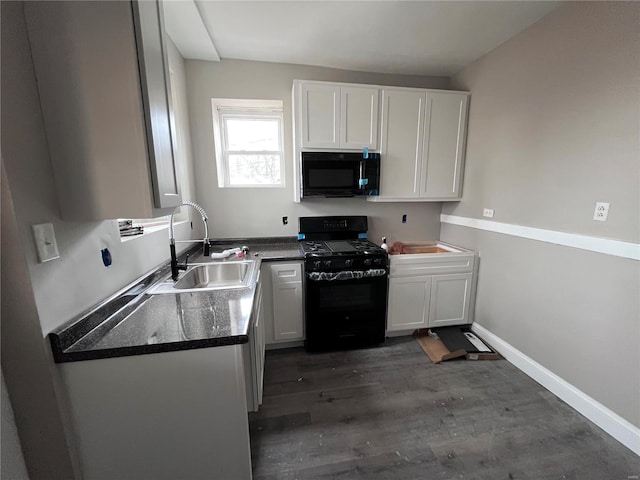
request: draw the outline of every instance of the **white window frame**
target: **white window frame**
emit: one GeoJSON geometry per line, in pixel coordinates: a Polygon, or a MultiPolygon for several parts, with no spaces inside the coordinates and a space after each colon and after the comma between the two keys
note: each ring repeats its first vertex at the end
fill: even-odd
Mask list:
{"type": "Polygon", "coordinates": [[[218,181],[218,187],[223,188],[286,188],[285,164],[283,102],[278,100],[218,99],[212,99],[214,144],[218,181]],[[228,160],[229,154],[246,153],[242,151],[228,150],[224,120],[230,118],[261,119],[278,119],[280,151],[252,151],[246,152],[253,155],[268,154],[278,154],[280,158],[280,182],[276,184],[253,184],[231,185],[229,175],[228,160]]]}

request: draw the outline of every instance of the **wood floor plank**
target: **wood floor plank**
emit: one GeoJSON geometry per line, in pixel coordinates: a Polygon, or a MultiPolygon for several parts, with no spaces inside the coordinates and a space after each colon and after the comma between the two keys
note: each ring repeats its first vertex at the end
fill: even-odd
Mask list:
{"type": "Polygon", "coordinates": [[[433,365],[412,337],[389,339],[383,347],[351,351],[310,354],[301,349],[267,351],[263,405],[259,412],[250,415],[253,473],[256,480],[287,479],[365,479],[369,480],[392,479],[535,479],[626,480],[640,474],[640,459],[559,399],[504,360],[474,362],[461,359],[433,365]]]}

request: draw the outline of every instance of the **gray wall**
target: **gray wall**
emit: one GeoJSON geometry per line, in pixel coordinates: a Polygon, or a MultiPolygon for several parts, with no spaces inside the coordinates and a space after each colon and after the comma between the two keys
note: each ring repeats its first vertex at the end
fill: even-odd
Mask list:
{"type": "MultiPolygon", "coordinates": [[[[639,146],[640,4],[609,2],[601,3],[568,3],[453,77],[454,88],[471,90],[471,98],[463,202],[443,205],[443,213],[481,219],[483,206],[495,209],[495,221],[633,242],[640,242],[640,151],[639,146]],[[612,202],[608,223],[592,221],[595,201],[612,202]]],[[[441,239],[479,250],[481,255],[475,321],[635,425],[640,426],[640,356],[639,265],[637,261],[468,228],[442,224],[441,239]]]]}
{"type": "Polygon", "coordinates": [[[4,379],[4,375],[2,373],[1,384],[1,395],[0,399],[2,440],[0,456],[1,465],[0,470],[0,477],[15,480],[28,480],[29,478],[27,471],[15,422],[13,410],[11,405],[4,379]]]}
{"type": "MultiPolygon", "coordinates": [[[[62,222],[60,218],[46,139],[21,2],[1,2],[2,118],[2,269],[2,370],[11,402],[29,476],[33,479],[72,479],[79,470],[74,452],[66,403],[48,343],[42,336],[169,258],[167,230],[121,243],[115,221],[84,223],[62,222]],[[38,263],[30,225],[44,222],[54,223],[61,258],[42,264],[38,263]],[[106,246],[112,251],[114,264],[108,269],[101,264],[100,250],[106,246]]],[[[13,444],[14,450],[7,450],[9,438],[3,430],[2,477],[19,478],[20,465],[13,463],[15,476],[8,470],[11,466],[4,461],[15,457],[17,445],[13,444]]],[[[184,86],[184,64],[173,48],[171,55],[175,74],[181,79],[182,116],[187,116],[184,86]]],[[[187,222],[177,229],[185,239],[190,235],[187,222]]],[[[190,136],[187,123],[182,135],[188,141],[190,136]]],[[[188,163],[190,151],[182,149],[188,163]]],[[[6,413],[3,408],[3,428],[6,413]]]]}
{"type": "MultiPolygon", "coordinates": [[[[45,134],[22,9],[22,2],[2,2],[2,152],[9,181],[12,190],[19,231],[28,265],[43,333],[45,334],[118,290],[153,268],[169,259],[168,232],[164,230],[121,243],[116,222],[112,220],[101,222],[64,222],[60,218],[45,134]],[[60,259],[38,264],[31,228],[32,224],[53,222],[60,253],[60,259]],[[114,263],[108,268],[103,267],[100,250],[109,247],[114,263]]],[[[175,47],[170,46],[175,75],[181,80],[182,93],[176,97],[185,101],[184,84],[184,64],[175,47]]],[[[183,138],[189,141],[188,122],[186,104],[175,111],[187,120],[181,133],[183,138]]],[[[176,229],[181,238],[189,238],[188,223],[176,229]]],[[[190,162],[190,151],[188,147],[181,152],[190,162]]],[[[190,176],[190,166],[185,173],[190,176]]]]}
{"type": "Polygon", "coordinates": [[[197,198],[211,216],[212,237],[275,236],[297,235],[298,229],[297,220],[298,216],[331,215],[368,215],[370,222],[369,234],[372,240],[379,242],[382,235],[387,235],[390,240],[406,240],[437,239],[439,235],[439,223],[440,203],[374,204],[361,199],[324,199],[304,200],[299,204],[293,203],[292,171],[292,113],[291,92],[294,79],[299,79],[430,88],[448,88],[449,78],[393,75],[355,72],[326,68],[261,62],[224,60],[219,63],[187,60],[186,64],[197,198]],[[229,98],[282,100],[284,104],[284,130],[286,188],[270,189],[218,188],[214,151],[211,98],[229,98]],[[289,225],[282,226],[282,216],[289,216],[289,225]],[[408,223],[401,224],[402,214],[408,214],[408,223]]]}

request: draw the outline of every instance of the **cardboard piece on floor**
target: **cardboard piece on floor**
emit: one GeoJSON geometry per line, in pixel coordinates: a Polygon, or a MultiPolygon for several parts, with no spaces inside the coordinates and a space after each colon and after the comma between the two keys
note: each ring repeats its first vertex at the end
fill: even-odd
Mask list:
{"type": "Polygon", "coordinates": [[[414,331],[414,336],[422,348],[433,363],[440,363],[444,361],[465,356],[467,352],[462,349],[452,352],[438,339],[436,339],[428,335],[427,329],[422,329],[414,331]]]}
{"type": "Polygon", "coordinates": [[[495,351],[487,352],[468,352],[464,349],[459,349],[451,352],[448,347],[439,339],[429,336],[428,329],[421,329],[414,332],[414,336],[422,348],[433,363],[440,363],[449,360],[463,357],[469,360],[493,360],[501,358],[495,351]]]}

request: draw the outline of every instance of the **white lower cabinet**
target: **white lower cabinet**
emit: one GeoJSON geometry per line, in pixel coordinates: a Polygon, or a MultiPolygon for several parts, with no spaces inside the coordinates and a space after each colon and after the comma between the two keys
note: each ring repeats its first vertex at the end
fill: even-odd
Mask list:
{"type": "Polygon", "coordinates": [[[401,330],[425,328],[428,327],[428,318],[431,294],[431,277],[421,277],[392,278],[389,282],[388,321],[388,330],[401,330]]]}
{"type": "Polygon", "coordinates": [[[252,478],[250,445],[244,377],[243,345],[224,346],[63,363],[58,367],[69,404],[70,423],[77,441],[76,445],[81,462],[81,477],[85,480],[142,479],[165,480],[210,478],[248,480],[252,478]]]}
{"type": "Polygon", "coordinates": [[[277,262],[263,263],[262,271],[264,294],[264,312],[265,344],[272,345],[287,342],[296,342],[304,340],[303,291],[302,275],[303,271],[302,261],[289,261],[287,262],[277,262]]]}
{"type": "Polygon", "coordinates": [[[453,325],[457,325],[469,323],[470,294],[472,281],[472,273],[467,274],[435,275],[431,278],[430,301],[428,307],[429,327],[435,327],[453,325]]]}
{"type": "Polygon", "coordinates": [[[247,406],[247,411],[258,411],[259,407],[262,403],[264,371],[265,345],[263,292],[262,281],[259,280],[254,298],[254,305],[251,317],[251,324],[249,328],[249,342],[243,345],[247,406]]]}
{"type": "Polygon", "coordinates": [[[468,324],[472,322],[472,313],[473,293],[475,289],[475,252],[466,251],[458,253],[405,255],[390,255],[390,270],[387,324],[387,331],[410,331],[415,329],[468,324]]]}

